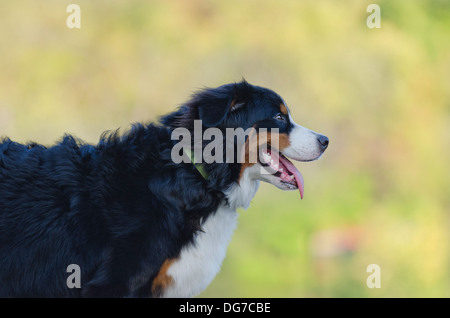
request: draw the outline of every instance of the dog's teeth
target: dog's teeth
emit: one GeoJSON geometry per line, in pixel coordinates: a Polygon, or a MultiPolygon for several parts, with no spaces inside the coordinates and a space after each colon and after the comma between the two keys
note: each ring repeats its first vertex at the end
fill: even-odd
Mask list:
{"type": "Polygon", "coordinates": [[[289,177],[293,180],[295,178],[294,175],[292,175],[289,177]]]}
{"type": "Polygon", "coordinates": [[[279,171],[282,172],[283,172],[283,168],[280,168],[279,171]]]}

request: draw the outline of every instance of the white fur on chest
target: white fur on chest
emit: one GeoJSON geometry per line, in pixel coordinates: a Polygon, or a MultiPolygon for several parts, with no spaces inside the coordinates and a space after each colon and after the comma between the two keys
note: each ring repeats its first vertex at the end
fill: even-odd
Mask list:
{"type": "Polygon", "coordinates": [[[240,185],[236,184],[232,186],[226,194],[228,201],[228,205],[223,205],[213,214],[208,217],[202,228],[203,232],[198,232],[194,239],[194,243],[183,248],[178,258],[170,267],[166,274],[172,278],[172,284],[165,289],[162,297],[192,297],[201,293],[211,282],[219,271],[226,254],[227,247],[231,239],[234,229],[236,228],[238,215],[236,209],[240,207],[248,208],[250,202],[259,186],[259,181],[255,181],[251,179],[250,171],[245,171],[240,181],[240,185]]]}
{"type": "Polygon", "coordinates": [[[237,213],[228,207],[223,206],[218,209],[214,215],[209,216],[202,228],[204,232],[198,232],[194,240],[195,243],[183,248],[177,261],[168,269],[167,273],[172,279],[172,284],[164,291],[164,297],[192,297],[197,295],[205,289],[213,279],[220,269],[222,262],[225,257],[227,247],[237,223],[237,213]]]}

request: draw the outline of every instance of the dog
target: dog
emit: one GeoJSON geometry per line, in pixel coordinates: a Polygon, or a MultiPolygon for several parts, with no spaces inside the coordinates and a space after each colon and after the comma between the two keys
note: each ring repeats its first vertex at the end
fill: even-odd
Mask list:
{"type": "MultiPolygon", "coordinates": [[[[284,100],[272,90],[254,85],[244,81],[200,90],[174,112],[162,117],[155,123],[134,125],[128,132],[121,135],[116,131],[103,134],[97,145],[89,145],[67,134],[59,142],[49,148],[35,143],[23,145],[4,138],[0,144],[0,297],[191,297],[199,294],[208,286],[220,269],[229,242],[236,225],[238,208],[247,208],[256,192],[260,181],[268,182],[283,190],[298,190],[303,198],[304,184],[303,177],[288,158],[300,161],[318,160],[328,146],[328,138],[295,123],[284,100]],[[173,161],[174,148],[180,142],[173,135],[178,128],[193,132],[197,124],[201,132],[213,128],[216,133],[238,128],[251,129],[259,136],[262,131],[271,130],[265,143],[257,141],[255,146],[264,153],[253,162],[249,161],[249,136],[245,139],[243,160],[198,163],[188,151],[181,152],[185,160],[177,163],[173,161]]],[[[191,146],[205,150],[212,141],[190,142],[191,146]]],[[[236,150],[235,138],[226,138],[232,149],[236,150]]]]}

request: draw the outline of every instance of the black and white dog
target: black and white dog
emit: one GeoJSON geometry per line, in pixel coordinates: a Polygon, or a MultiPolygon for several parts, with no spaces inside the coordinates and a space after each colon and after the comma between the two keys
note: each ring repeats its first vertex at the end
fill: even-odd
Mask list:
{"type": "MultiPolygon", "coordinates": [[[[219,270],[226,253],[226,249],[236,225],[238,207],[247,208],[262,180],[284,190],[298,189],[303,197],[303,177],[287,157],[300,161],[311,161],[319,158],[328,146],[328,138],[296,124],[282,98],[273,91],[243,82],[200,91],[176,111],[162,118],[159,123],[146,125],[137,124],[127,133],[121,136],[116,133],[105,134],[97,145],[87,145],[67,135],[57,144],[49,148],[33,143],[24,145],[5,139],[0,143],[0,297],[188,297],[197,295],[207,287],[219,270]],[[257,135],[263,131],[268,132],[266,142],[255,142],[261,155],[254,161],[249,160],[250,149],[247,135],[242,160],[197,163],[187,150],[188,161],[175,162],[173,149],[179,141],[172,135],[179,127],[193,133],[199,119],[201,133],[211,128],[224,133],[224,142],[231,144],[225,133],[228,129],[254,129],[257,135]],[[80,271],[80,286],[69,288],[67,267],[74,263],[80,271]]],[[[195,143],[194,136],[190,142],[193,146],[205,150],[213,140],[195,143]]],[[[235,137],[231,143],[236,150],[235,137]]],[[[233,158],[237,159],[237,150],[233,158]]]]}

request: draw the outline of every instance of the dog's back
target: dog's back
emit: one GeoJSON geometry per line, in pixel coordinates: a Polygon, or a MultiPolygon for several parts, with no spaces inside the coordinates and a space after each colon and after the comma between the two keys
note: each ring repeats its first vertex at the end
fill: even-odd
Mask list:
{"type": "Polygon", "coordinates": [[[198,190],[206,198],[207,194],[198,182],[189,182],[189,175],[181,183],[179,177],[186,173],[183,166],[174,167],[170,160],[171,139],[165,128],[139,125],[123,137],[113,134],[102,139],[98,146],[83,145],[67,135],[61,143],[49,148],[38,145],[23,145],[7,140],[0,144],[0,296],[6,297],[15,296],[33,297],[62,296],[152,296],[151,282],[167,256],[178,254],[183,241],[191,240],[191,233],[201,217],[193,213],[191,226],[185,225],[184,214],[190,209],[197,209],[205,203],[183,201],[183,192],[190,191],[193,197],[198,190]],[[81,288],[68,288],[67,279],[70,275],[66,267],[75,263],[81,270],[81,288]]]}
{"type": "MultiPolygon", "coordinates": [[[[65,283],[67,276],[65,270],[70,263],[80,262],[79,256],[86,255],[84,262],[94,263],[100,255],[90,251],[95,249],[94,245],[80,246],[85,239],[86,225],[79,216],[83,213],[89,213],[89,206],[81,207],[83,203],[82,197],[91,195],[84,185],[83,176],[79,168],[83,165],[83,157],[80,149],[73,139],[68,137],[58,145],[48,149],[39,145],[23,145],[7,140],[0,144],[0,296],[39,296],[66,295],[77,293],[76,289],[61,288],[65,283]]],[[[95,222],[96,214],[91,214],[91,219],[99,228],[103,222],[95,222]]],[[[92,267],[92,263],[84,268],[92,267]]]]}

